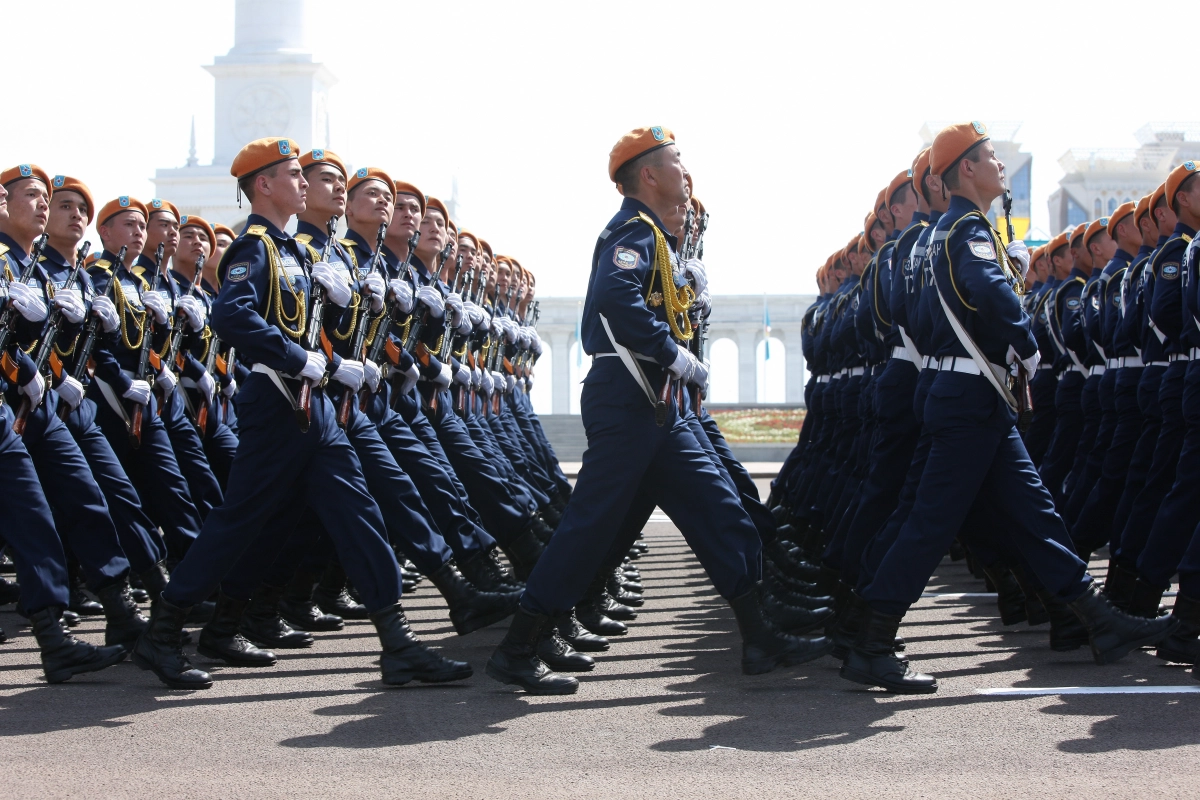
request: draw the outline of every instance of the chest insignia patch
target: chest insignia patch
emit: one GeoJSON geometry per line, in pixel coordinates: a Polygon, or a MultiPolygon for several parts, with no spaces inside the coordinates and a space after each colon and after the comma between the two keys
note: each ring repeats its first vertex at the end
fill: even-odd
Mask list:
{"type": "Polygon", "coordinates": [[[1161,277],[1165,280],[1176,280],[1179,276],[1179,263],[1167,263],[1162,266],[1161,271],[1161,277]]]}
{"type": "Polygon", "coordinates": [[[987,242],[976,242],[969,245],[971,253],[977,257],[983,259],[992,260],[996,260],[996,253],[991,243],[987,242]]]}
{"type": "Polygon", "coordinates": [[[1069,298],[1066,302],[1066,308],[1074,310],[1079,308],[1081,304],[1079,298],[1069,298]]]}
{"type": "Polygon", "coordinates": [[[245,280],[249,274],[249,262],[243,262],[231,266],[227,272],[226,280],[230,282],[240,282],[245,280]]]}
{"type": "Polygon", "coordinates": [[[636,268],[640,261],[640,255],[635,251],[621,247],[617,247],[614,252],[613,261],[618,268],[625,270],[630,270],[636,268]]]}

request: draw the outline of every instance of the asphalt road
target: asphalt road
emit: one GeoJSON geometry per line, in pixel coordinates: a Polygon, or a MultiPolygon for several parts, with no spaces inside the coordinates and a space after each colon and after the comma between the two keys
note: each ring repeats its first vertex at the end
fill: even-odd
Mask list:
{"type": "MultiPolygon", "coordinates": [[[[914,663],[938,676],[942,688],[935,696],[894,697],[840,680],[833,659],[758,677],[741,676],[735,622],[673,525],[657,519],[646,530],[651,553],[639,561],[648,591],[643,613],[570,698],[530,698],[501,687],[483,674],[483,665],[506,625],[459,638],[452,633],[440,599],[426,582],[405,603],[420,637],[475,665],[476,676],[459,686],[382,688],[374,665],[376,642],[370,623],[353,623],[339,634],[320,634],[313,649],[282,653],[281,663],[271,670],[221,668],[201,656],[197,661],[217,674],[211,691],[171,692],[129,662],[55,687],[44,684],[31,634],[11,611],[0,611],[0,622],[13,638],[0,647],[0,786],[5,797],[397,797],[480,798],[602,797],[621,798],[831,797],[1196,796],[1200,791],[1200,684],[1186,671],[1139,652],[1115,665],[1096,668],[1086,650],[1061,655],[1048,651],[1046,628],[1000,627],[991,597],[926,597],[901,628],[914,663]],[[1036,689],[1099,686],[1098,694],[990,695],[988,690],[1036,689]],[[1131,688],[1182,687],[1139,694],[1110,693],[1131,688]]],[[[983,592],[962,564],[946,561],[928,586],[933,595],[983,592]]],[[[92,619],[76,630],[89,641],[102,640],[102,622],[92,619]]]]}

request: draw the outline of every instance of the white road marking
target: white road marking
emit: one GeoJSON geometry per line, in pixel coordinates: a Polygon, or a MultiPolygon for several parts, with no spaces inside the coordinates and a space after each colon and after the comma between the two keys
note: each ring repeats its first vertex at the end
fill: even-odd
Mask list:
{"type": "Polygon", "coordinates": [[[1089,686],[1031,688],[989,688],[976,690],[976,694],[988,696],[1036,696],[1059,695],[1102,695],[1125,694],[1187,694],[1200,693],[1200,685],[1169,686],[1165,685],[1159,686],[1138,685],[1128,686],[1089,687],[1089,686]]]}

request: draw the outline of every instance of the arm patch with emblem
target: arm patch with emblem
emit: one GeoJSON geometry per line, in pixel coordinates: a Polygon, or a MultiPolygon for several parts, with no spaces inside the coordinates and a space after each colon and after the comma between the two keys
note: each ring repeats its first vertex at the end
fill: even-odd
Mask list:
{"type": "Polygon", "coordinates": [[[636,268],[640,261],[640,254],[634,250],[622,247],[618,247],[614,249],[613,262],[619,268],[625,270],[630,270],[636,268]]]}
{"type": "Polygon", "coordinates": [[[248,277],[250,269],[250,262],[240,262],[230,266],[226,274],[226,280],[230,282],[239,282],[243,281],[248,277]]]}
{"type": "Polygon", "coordinates": [[[972,254],[981,259],[996,260],[996,253],[994,248],[990,242],[972,242],[969,246],[972,254]]]}
{"type": "Polygon", "coordinates": [[[1180,271],[1180,265],[1177,263],[1169,263],[1163,264],[1160,271],[1161,277],[1165,280],[1174,280],[1178,279],[1180,271]]]}

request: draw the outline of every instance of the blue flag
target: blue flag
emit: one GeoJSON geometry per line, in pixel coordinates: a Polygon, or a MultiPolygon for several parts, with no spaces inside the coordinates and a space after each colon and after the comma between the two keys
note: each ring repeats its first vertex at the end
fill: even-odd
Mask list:
{"type": "Polygon", "coordinates": [[[764,328],[764,360],[770,360],[770,348],[769,343],[771,331],[771,327],[768,303],[764,296],[763,330],[764,328]]]}

